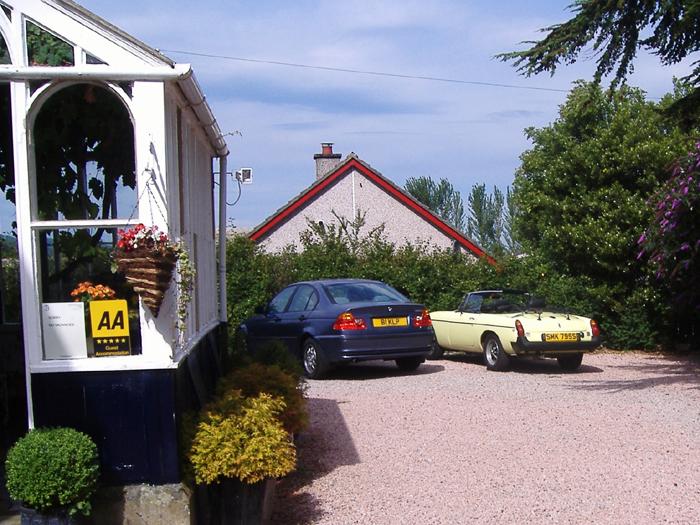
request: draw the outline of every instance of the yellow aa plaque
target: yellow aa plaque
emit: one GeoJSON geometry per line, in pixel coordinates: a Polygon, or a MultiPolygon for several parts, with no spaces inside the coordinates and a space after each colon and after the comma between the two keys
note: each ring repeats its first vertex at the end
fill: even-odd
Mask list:
{"type": "Polygon", "coordinates": [[[89,302],[91,331],[96,357],[131,355],[128,311],[127,300],[98,300],[89,302]]]}

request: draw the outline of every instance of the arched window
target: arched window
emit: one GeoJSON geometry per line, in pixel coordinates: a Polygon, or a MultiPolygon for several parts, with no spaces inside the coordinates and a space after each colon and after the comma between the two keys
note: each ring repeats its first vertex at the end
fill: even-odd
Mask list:
{"type": "Polygon", "coordinates": [[[32,228],[37,249],[44,336],[44,359],[78,358],[105,355],[126,355],[122,345],[117,353],[101,352],[90,334],[89,302],[104,298],[95,291],[98,285],[109,288],[114,298],[127,300],[128,314],[120,317],[129,327],[129,353],[140,353],[138,299],[121,274],[112,272],[110,254],[116,243],[118,227],[134,214],[137,199],[136,186],[133,124],[126,106],[114,92],[98,84],[80,83],[55,91],[42,105],[33,121],[32,136],[34,166],[32,228]],[[77,300],[85,301],[85,344],[62,345],[59,331],[46,322],[53,315],[75,318],[75,309],[68,304],[77,300]],[[93,284],[92,290],[85,282],[93,284]]]}
{"type": "Polygon", "coordinates": [[[41,107],[34,124],[37,200],[36,216],[42,220],[96,220],[128,218],[135,206],[135,180],[133,127],[128,112],[116,95],[104,88],[93,84],[77,84],[61,90],[51,96],[41,107]]]}

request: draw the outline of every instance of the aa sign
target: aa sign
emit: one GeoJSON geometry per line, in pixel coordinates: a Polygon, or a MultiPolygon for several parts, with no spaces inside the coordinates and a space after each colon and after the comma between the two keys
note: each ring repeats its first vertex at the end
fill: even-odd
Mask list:
{"type": "Polygon", "coordinates": [[[123,300],[105,300],[91,301],[89,305],[91,332],[96,356],[130,355],[130,339],[127,301],[123,300]]]}

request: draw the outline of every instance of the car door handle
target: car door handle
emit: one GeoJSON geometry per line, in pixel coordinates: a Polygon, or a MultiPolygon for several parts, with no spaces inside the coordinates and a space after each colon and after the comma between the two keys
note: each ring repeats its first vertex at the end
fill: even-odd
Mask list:
{"type": "Polygon", "coordinates": [[[306,320],[306,316],[305,315],[301,315],[298,319],[299,321],[303,321],[306,320]]]}
{"type": "Polygon", "coordinates": [[[473,317],[469,317],[469,321],[470,320],[472,321],[476,319],[473,317]]]}

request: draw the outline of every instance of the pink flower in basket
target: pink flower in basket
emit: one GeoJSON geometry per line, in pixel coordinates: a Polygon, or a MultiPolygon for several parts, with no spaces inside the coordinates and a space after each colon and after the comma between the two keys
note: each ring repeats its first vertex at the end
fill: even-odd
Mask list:
{"type": "Polygon", "coordinates": [[[117,243],[117,249],[127,252],[140,248],[144,248],[148,250],[163,251],[175,248],[175,244],[171,243],[166,233],[158,231],[158,226],[154,225],[148,228],[144,224],[140,223],[134,227],[126,230],[118,229],[119,239],[117,243]]]}
{"type": "Polygon", "coordinates": [[[169,287],[181,248],[177,243],[173,243],[164,232],[159,232],[157,226],[146,227],[141,223],[127,230],[118,230],[119,238],[113,255],[117,266],[117,270],[125,275],[126,280],[141,297],[143,302],[151,311],[156,318],[166,292],[169,287]]]}

